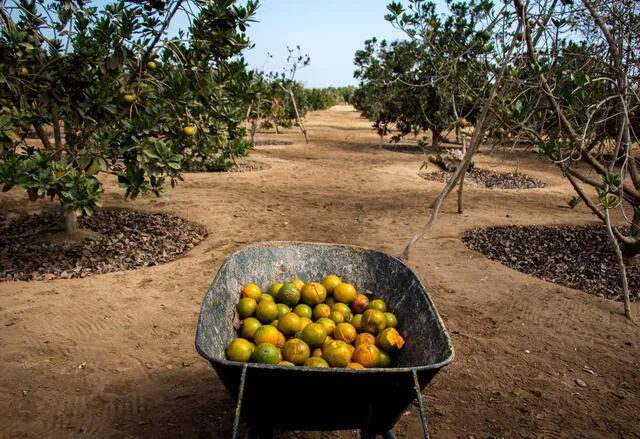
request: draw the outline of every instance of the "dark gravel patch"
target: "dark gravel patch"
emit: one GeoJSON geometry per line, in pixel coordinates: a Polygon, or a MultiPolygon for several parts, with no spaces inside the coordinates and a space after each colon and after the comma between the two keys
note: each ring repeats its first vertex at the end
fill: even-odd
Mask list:
{"type": "MultiPolygon", "coordinates": [[[[621,300],[621,290],[619,286],[619,273],[615,257],[604,226],[599,225],[585,227],[563,226],[500,226],[482,229],[474,229],[463,233],[462,239],[466,246],[482,253],[488,257],[518,271],[532,275],[544,280],[615,300],[621,300]]],[[[640,300],[640,266],[626,266],[632,300],[640,300]]]]}
{"type": "Polygon", "coordinates": [[[123,209],[99,210],[91,217],[83,216],[78,219],[79,228],[97,232],[98,237],[62,242],[58,239],[50,239],[46,233],[52,233],[54,237],[59,237],[60,216],[57,212],[29,215],[13,221],[0,230],[0,281],[13,280],[36,280],[60,278],[79,278],[99,274],[156,265],[172,261],[191,249],[207,236],[205,228],[172,215],[161,213],[147,213],[123,209]]]}
{"type": "MultiPolygon", "coordinates": [[[[489,189],[532,189],[546,187],[544,182],[522,173],[506,172],[501,172],[490,170],[477,168],[473,168],[465,174],[465,183],[468,182],[477,187],[489,189]]],[[[420,172],[419,176],[429,181],[446,182],[450,179],[453,174],[442,170],[430,172],[420,172]]]]}
{"type": "Polygon", "coordinates": [[[294,143],[291,141],[284,140],[268,139],[258,139],[254,141],[254,146],[267,146],[286,145],[291,145],[294,143]]]}
{"type": "Polygon", "coordinates": [[[211,169],[205,166],[201,167],[192,167],[185,173],[205,173],[246,172],[251,172],[258,171],[270,168],[270,166],[266,164],[255,161],[246,160],[233,165],[228,169],[224,170],[220,169],[211,169]]]}

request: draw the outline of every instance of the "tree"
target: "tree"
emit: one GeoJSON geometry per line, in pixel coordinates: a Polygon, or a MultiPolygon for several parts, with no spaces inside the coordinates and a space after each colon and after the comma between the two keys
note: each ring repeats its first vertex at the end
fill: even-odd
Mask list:
{"type": "Polygon", "coordinates": [[[30,200],[47,197],[60,200],[68,232],[76,229],[76,215],[90,214],[101,205],[102,184],[98,177],[101,172],[115,175],[127,198],[148,193],[160,196],[165,194],[168,182],[173,186],[181,177],[185,157],[197,155],[211,129],[216,143],[225,144],[234,140],[238,109],[223,110],[225,99],[232,100],[232,94],[221,94],[221,78],[238,70],[238,65],[225,62],[249,45],[243,31],[257,8],[257,2],[251,1],[241,8],[232,0],[187,4],[187,0],[120,2],[94,7],[80,0],[43,3],[26,0],[0,4],[0,52],[4,61],[0,66],[0,180],[5,191],[17,185],[26,190],[30,200]],[[193,9],[191,33],[170,41],[166,40],[165,32],[178,10],[193,9]],[[214,111],[209,103],[218,96],[222,97],[221,112],[214,111]],[[37,134],[42,147],[28,139],[31,130],[37,134]],[[53,142],[49,137],[49,128],[53,133],[53,142]]]}

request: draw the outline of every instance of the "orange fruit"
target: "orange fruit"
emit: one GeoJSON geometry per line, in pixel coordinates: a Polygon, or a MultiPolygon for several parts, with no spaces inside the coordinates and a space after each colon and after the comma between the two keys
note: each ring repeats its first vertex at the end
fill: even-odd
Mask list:
{"type": "Polygon", "coordinates": [[[150,70],[155,70],[157,68],[157,64],[153,61],[150,61],[146,63],[147,68],[150,70]]]}
{"type": "Polygon", "coordinates": [[[262,293],[257,300],[258,304],[259,303],[263,301],[269,301],[273,302],[275,301],[273,296],[269,295],[271,294],[262,293]]]}
{"type": "Polygon", "coordinates": [[[376,340],[376,337],[372,334],[364,332],[357,335],[354,341],[354,345],[357,347],[362,344],[375,344],[376,340]]]}
{"type": "Polygon", "coordinates": [[[312,348],[319,347],[323,345],[327,337],[327,330],[322,324],[318,323],[313,323],[306,326],[302,331],[301,338],[312,348]]]}
{"type": "Polygon", "coordinates": [[[376,344],[381,348],[387,352],[391,352],[399,350],[403,347],[405,342],[403,338],[398,331],[394,328],[388,328],[380,332],[376,338],[376,344]]]}
{"type": "Polygon", "coordinates": [[[186,126],[183,128],[183,132],[185,135],[190,137],[195,135],[196,131],[196,128],[192,126],[186,126]]]}
{"type": "Polygon", "coordinates": [[[264,343],[270,343],[274,345],[278,344],[279,336],[279,332],[274,326],[268,325],[263,325],[255,331],[253,339],[257,346],[258,345],[264,343]]]}
{"type": "Polygon", "coordinates": [[[306,284],[302,287],[301,294],[301,298],[304,303],[310,306],[314,306],[324,302],[327,297],[327,292],[325,288],[321,283],[311,282],[306,284]]]}
{"type": "Polygon", "coordinates": [[[346,368],[357,369],[362,369],[366,368],[361,364],[356,362],[352,362],[348,364],[347,364],[346,368]]]}
{"type": "Polygon", "coordinates": [[[361,330],[361,324],[362,314],[357,314],[352,318],[350,323],[355,327],[358,332],[362,331],[361,330]]]}
{"type": "Polygon", "coordinates": [[[391,366],[391,358],[389,354],[383,350],[379,348],[379,359],[378,363],[375,367],[386,368],[391,366]]]}
{"type": "Polygon", "coordinates": [[[344,367],[351,362],[352,352],[348,344],[343,341],[339,340],[335,340],[328,344],[323,347],[323,358],[333,367],[344,367]]]}
{"type": "Polygon", "coordinates": [[[243,338],[236,338],[227,345],[226,350],[226,355],[227,359],[231,361],[246,362],[250,359],[253,351],[253,347],[249,341],[243,338]]]}
{"type": "Polygon", "coordinates": [[[268,294],[275,298],[277,296],[279,289],[284,285],[281,283],[272,283],[267,292],[267,294],[268,294]]]}
{"type": "Polygon", "coordinates": [[[321,318],[328,318],[331,312],[331,306],[330,306],[326,304],[322,303],[317,305],[313,308],[313,316],[312,314],[313,319],[317,320],[321,318]]]}
{"type": "Polygon", "coordinates": [[[333,321],[336,325],[337,324],[344,322],[345,318],[343,314],[341,312],[337,311],[332,311],[330,315],[329,314],[329,319],[333,321]]]}
{"type": "Polygon", "coordinates": [[[309,367],[323,368],[327,368],[330,366],[329,365],[323,358],[319,357],[310,357],[304,364],[304,366],[309,367]]]}
{"type": "Polygon", "coordinates": [[[327,335],[332,335],[336,325],[336,323],[332,320],[328,318],[321,318],[316,321],[316,323],[320,324],[325,328],[327,335]]]}
{"type": "Polygon", "coordinates": [[[386,328],[396,328],[398,324],[398,320],[394,314],[389,312],[385,312],[384,315],[385,315],[386,323],[386,328]]]}
{"type": "Polygon", "coordinates": [[[281,349],[284,347],[286,340],[285,336],[280,332],[278,332],[278,339],[275,345],[279,348],[281,349]]]}
{"type": "Polygon", "coordinates": [[[255,317],[263,323],[269,323],[278,318],[278,307],[276,303],[272,301],[266,300],[262,300],[257,306],[255,309],[255,317]]]}
{"type": "Polygon", "coordinates": [[[342,282],[341,278],[335,275],[331,274],[329,274],[322,280],[322,284],[325,288],[327,292],[328,295],[332,295],[335,288],[336,287],[342,283],[342,282]]]}
{"type": "Polygon", "coordinates": [[[295,366],[294,364],[288,361],[283,361],[285,360],[278,362],[278,365],[285,366],[295,366]]]}
{"type": "Polygon", "coordinates": [[[282,303],[277,303],[278,311],[278,318],[279,318],[285,315],[291,311],[290,307],[282,303]]]}
{"type": "Polygon", "coordinates": [[[295,285],[289,283],[285,284],[279,289],[277,298],[280,302],[285,304],[289,306],[289,307],[293,307],[298,304],[301,294],[299,290],[295,285]]]}
{"type": "Polygon", "coordinates": [[[254,338],[255,332],[263,325],[260,321],[252,317],[250,317],[243,320],[242,325],[240,329],[240,334],[243,338],[251,340],[254,338]]]}
{"type": "Polygon", "coordinates": [[[332,308],[332,311],[336,311],[342,313],[345,319],[349,317],[351,313],[349,306],[344,303],[338,303],[334,304],[332,308]]]}
{"type": "Polygon", "coordinates": [[[362,364],[365,368],[376,367],[379,361],[380,357],[379,349],[375,345],[369,344],[362,344],[355,348],[352,357],[352,361],[362,364]]]}
{"type": "Polygon", "coordinates": [[[382,300],[380,299],[376,299],[371,301],[370,301],[367,307],[367,309],[373,309],[378,310],[384,313],[385,312],[387,311],[387,307],[386,303],[382,300]]]}
{"type": "Polygon", "coordinates": [[[355,327],[349,323],[341,323],[336,326],[333,335],[334,339],[343,341],[347,343],[351,343],[355,340],[357,333],[355,327]]]}
{"type": "Polygon", "coordinates": [[[300,331],[301,331],[308,325],[312,323],[313,323],[311,319],[303,317],[301,317],[300,320],[300,331]]]}
{"type": "Polygon", "coordinates": [[[295,338],[286,342],[282,351],[283,357],[285,360],[290,362],[296,365],[303,365],[310,356],[310,349],[308,345],[303,341],[295,338]]]}
{"type": "Polygon", "coordinates": [[[240,318],[242,319],[250,317],[256,309],[258,304],[255,299],[248,297],[244,297],[238,302],[236,306],[236,310],[240,318]]]}
{"type": "Polygon", "coordinates": [[[333,296],[336,301],[345,303],[350,304],[355,298],[357,293],[355,287],[351,284],[344,282],[335,287],[333,292],[333,296]]]}
{"type": "Polygon", "coordinates": [[[242,296],[245,297],[249,297],[257,300],[260,296],[262,292],[259,286],[255,284],[248,284],[243,287],[242,292],[242,296]]]}
{"type": "Polygon", "coordinates": [[[282,360],[282,356],[281,351],[277,347],[270,343],[260,343],[256,348],[252,355],[252,360],[258,363],[269,364],[277,364],[282,360]]]}
{"type": "MultiPolygon", "coordinates": [[[[312,308],[309,305],[305,304],[297,304],[293,310],[293,312],[297,314],[298,316],[306,318],[311,319],[313,314],[312,308]]],[[[304,297],[303,300],[304,302],[304,297]]]]}
{"type": "Polygon", "coordinates": [[[299,291],[302,290],[302,289],[305,284],[306,283],[302,280],[298,278],[295,279],[290,282],[290,283],[296,286],[296,287],[299,291]]]}
{"type": "Polygon", "coordinates": [[[368,309],[362,316],[360,325],[361,331],[376,334],[382,331],[385,327],[386,323],[386,319],[383,312],[375,309],[368,309]]]}
{"type": "Polygon", "coordinates": [[[369,300],[367,296],[363,294],[356,294],[356,296],[352,302],[351,303],[351,308],[352,310],[355,314],[362,313],[366,310],[369,303],[369,300]]]}
{"type": "Polygon", "coordinates": [[[300,318],[296,313],[290,312],[278,319],[278,329],[285,335],[292,335],[300,330],[300,318]]]}

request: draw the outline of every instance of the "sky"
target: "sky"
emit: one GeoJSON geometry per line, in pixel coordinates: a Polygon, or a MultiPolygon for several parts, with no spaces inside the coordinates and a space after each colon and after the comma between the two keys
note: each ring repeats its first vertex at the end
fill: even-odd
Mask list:
{"type": "Polygon", "coordinates": [[[252,24],[247,30],[248,36],[255,45],[253,49],[246,51],[244,56],[250,68],[280,72],[286,64],[287,46],[294,48],[299,44],[303,53],[308,53],[311,59],[310,65],[298,71],[295,78],[308,87],[319,87],[357,85],[357,81],[353,77],[354,67],[353,63],[355,51],[364,47],[364,41],[372,37],[391,40],[403,38],[404,34],[393,27],[384,17],[387,12],[386,6],[391,0],[261,0],[255,18],[257,22],[252,24]],[[267,59],[268,53],[272,54],[273,58],[267,59]]]}

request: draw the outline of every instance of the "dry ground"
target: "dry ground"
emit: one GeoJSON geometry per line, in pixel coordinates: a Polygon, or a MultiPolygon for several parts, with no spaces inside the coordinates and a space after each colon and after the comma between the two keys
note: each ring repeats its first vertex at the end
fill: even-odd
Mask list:
{"type": "MultiPolygon", "coordinates": [[[[424,220],[427,205],[440,188],[440,183],[428,182],[417,176],[422,157],[377,148],[377,136],[351,107],[336,107],[308,116],[311,143],[307,146],[294,130],[278,137],[294,141],[294,145],[258,146],[251,159],[269,166],[258,172],[188,175],[167,201],[149,198],[126,202],[114,184],[107,184],[105,205],[174,213],[207,226],[210,234],[205,241],[183,257],[166,265],[75,280],[0,283],[0,436],[26,438],[89,437],[229,437],[234,405],[211,367],[194,352],[194,336],[200,301],[219,266],[233,249],[245,243],[263,240],[296,240],[346,243],[367,246],[397,255],[424,220]]],[[[640,437],[640,329],[621,316],[621,304],[556,285],[513,271],[464,247],[459,236],[468,228],[500,224],[582,224],[594,221],[589,213],[565,208],[571,190],[554,168],[528,153],[506,157],[481,155],[476,163],[511,172],[516,166],[547,183],[546,188],[523,191],[467,189],[465,214],[455,215],[455,199],[446,202],[443,215],[429,236],[416,244],[409,262],[426,284],[453,338],[457,358],[437,376],[424,393],[434,438],[545,437],[640,437]]],[[[48,203],[28,204],[23,193],[15,190],[0,197],[4,214],[31,212],[54,207],[48,203]]],[[[414,409],[398,423],[399,437],[417,438],[421,429],[414,409]]],[[[324,434],[279,434],[284,437],[328,437],[324,434]]],[[[334,437],[354,437],[352,432],[330,434],[334,437]]],[[[634,312],[640,316],[640,304],[634,303],[634,312]]]]}

